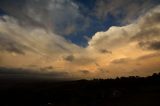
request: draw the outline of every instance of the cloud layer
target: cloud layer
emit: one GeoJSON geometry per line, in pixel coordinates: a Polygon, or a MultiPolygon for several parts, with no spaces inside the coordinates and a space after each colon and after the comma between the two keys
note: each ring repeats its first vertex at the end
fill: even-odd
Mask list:
{"type": "MultiPolygon", "coordinates": [[[[152,7],[153,6],[148,4],[151,2],[145,2],[142,7],[138,9],[131,14],[127,14],[126,19],[124,19],[124,24],[127,18],[132,20],[125,25],[121,26],[111,26],[108,30],[95,33],[88,41],[88,46],[84,47],[79,46],[64,38],[65,33],[71,33],[74,31],[81,30],[79,24],[86,21],[82,13],[80,12],[79,7],[75,2],[67,0],[48,0],[44,1],[40,0],[26,0],[25,3],[19,2],[21,6],[16,6],[19,4],[14,4],[9,9],[7,5],[3,5],[3,9],[9,13],[0,17],[0,67],[6,67],[16,69],[20,69],[25,70],[24,75],[28,69],[29,70],[33,71],[33,74],[40,73],[47,73],[52,75],[56,78],[60,76],[62,72],[62,77],[77,78],[104,78],[120,76],[137,75],[145,76],[160,71],[160,66],[157,64],[160,63],[160,57],[159,53],[160,47],[160,6],[152,7]],[[146,8],[146,13],[139,12],[137,18],[133,20],[129,17],[132,17],[138,11],[142,8],[146,8]],[[26,5],[22,5],[23,3],[26,5]]],[[[126,4],[120,3],[121,0],[113,3],[111,1],[106,7],[110,9],[105,14],[97,13],[98,16],[104,15],[110,13],[117,15],[117,8],[115,11],[115,7],[119,8],[131,2],[132,1],[127,1],[126,4]]],[[[101,0],[95,9],[103,13],[104,6],[100,3],[105,1],[101,0]]],[[[126,13],[130,13],[130,8],[137,8],[136,4],[132,4],[131,7],[125,7],[126,13]]]]}

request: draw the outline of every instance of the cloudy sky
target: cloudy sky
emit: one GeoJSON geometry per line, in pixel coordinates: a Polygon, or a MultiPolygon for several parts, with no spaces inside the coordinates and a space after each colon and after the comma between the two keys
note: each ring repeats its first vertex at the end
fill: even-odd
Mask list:
{"type": "Polygon", "coordinates": [[[0,5],[0,75],[16,75],[48,76],[54,78],[108,78],[120,76],[131,76],[135,75],[142,76],[147,76],[160,71],[160,0],[1,0],[0,5]]]}

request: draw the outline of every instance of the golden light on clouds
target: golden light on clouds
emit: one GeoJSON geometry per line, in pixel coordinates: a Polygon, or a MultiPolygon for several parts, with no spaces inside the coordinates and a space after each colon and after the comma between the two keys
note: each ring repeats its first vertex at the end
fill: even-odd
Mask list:
{"type": "MultiPolygon", "coordinates": [[[[62,36],[56,34],[52,31],[41,27],[22,27],[18,21],[14,17],[6,16],[1,16],[0,19],[0,66],[4,67],[19,68],[35,69],[39,70],[44,69],[48,70],[52,72],[66,72],[70,75],[79,78],[90,78],[99,77],[103,78],[112,77],[134,75],[140,75],[145,76],[151,74],[160,70],[160,65],[159,67],[160,59],[159,51],[160,49],[160,18],[159,20],[160,12],[160,6],[158,6],[149,11],[144,15],[140,16],[137,20],[133,21],[131,24],[122,26],[114,26],[110,27],[107,31],[101,32],[97,32],[88,42],[88,47],[81,47],[67,40],[62,36]]],[[[66,29],[67,33],[71,33],[74,28],[72,25],[72,29],[66,29]]]]}

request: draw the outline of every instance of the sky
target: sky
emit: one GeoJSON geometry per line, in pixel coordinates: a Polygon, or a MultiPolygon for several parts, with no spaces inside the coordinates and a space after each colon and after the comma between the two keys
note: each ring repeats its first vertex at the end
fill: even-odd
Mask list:
{"type": "Polygon", "coordinates": [[[114,78],[124,76],[147,76],[160,71],[160,0],[1,0],[0,3],[0,70],[0,76],[13,76],[23,77],[27,76],[36,77],[48,77],[58,79],[66,78],[70,79],[74,78],[78,79],[85,78],[83,79],[104,78],[114,78]]]}

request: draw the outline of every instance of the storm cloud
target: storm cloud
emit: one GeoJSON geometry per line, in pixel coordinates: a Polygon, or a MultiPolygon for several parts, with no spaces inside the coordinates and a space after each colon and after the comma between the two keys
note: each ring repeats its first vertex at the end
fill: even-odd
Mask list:
{"type": "Polygon", "coordinates": [[[147,41],[145,42],[139,42],[139,46],[145,49],[154,50],[160,50],[160,41],[147,41]]]}
{"type": "Polygon", "coordinates": [[[142,75],[146,75],[159,69],[159,55],[154,55],[154,57],[149,57],[145,60],[139,58],[159,53],[160,47],[160,7],[156,1],[148,0],[112,0],[114,1],[106,0],[95,0],[92,7],[86,7],[90,5],[81,1],[63,0],[18,0],[14,1],[10,0],[2,0],[0,3],[0,8],[6,12],[0,15],[0,64],[2,73],[6,74],[13,70],[14,74],[29,75],[34,74],[41,75],[52,76],[56,78],[64,78],[74,76],[78,78],[93,78],[95,77],[100,78],[122,76],[133,74],[133,69],[137,70],[136,72],[142,75]],[[81,43],[86,46],[77,45],[81,43]],[[93,32],[97,32],[94,35],[93,32]]]}
{"type": "Polygon", "coordinates": [[[39,79],[43,78],[48,79],[62,79],[69,78],[69,74],[66,72],[57,72],[53,71],[55,72],[51,71],[53,72],[47,72],[47,70],[43,69],[43,71],[39,70],[28,69],[22,68],[12,68],[0,67],[0,74],[1,78],[7,78],[5,79],[10,78],[30,78],[34,79],[38,78],[39,79]]]}
{"type": "Polygon", "coordinates": [[[0,34],[0,50],[3,51],[12,52],[20,54],[24,54],[23,55],[25,54],[24,50],[28,48],[26,47],[25,46],[20,44],[13,40],[8,37],[6,37],[8,36],[1,33],[0,34]]]}
{"type": "MultiPolygon", "coordinates": [[[[84,17],[80,12],[79,10],[79,6],[76,4],[71,0],[30,0],[26,0],[20,1],[22,0],[16,0],[18,1],[14,2],[11,0],[4,0],[6,1],[1,1],[2,8],[9,14],[14,17],[18,19],[21,25],[26,26],[30,25],[47,29],[48,30],[52,31],[57,34],[62,35],[67,35],[79,30],[81,30],[77,27],[79,27],[79,22],[84,23],[85,22],[84,17]]],[[[83,26],[84,25],[80,26],[83,27],[83,26]]]]}
{"type": "Polygon", "coordinates": [[[97,0],[97,4],[95,9],[95,13],[98,18],[99,16],[99,18],[104,20],[108,15],[113,16],[113,18],[116,18],[119,22],[123,24],[130,23],[131,23],[139,17],[139,15],[145,14],[146,12],[147,11],[154,7],[156,5],[157,1],[158,0],[153,1],[153,0],[124,0],[101,0],[99,1],[97,0]],[[123,18],[118,18],[121,17],[123,18]]]}

